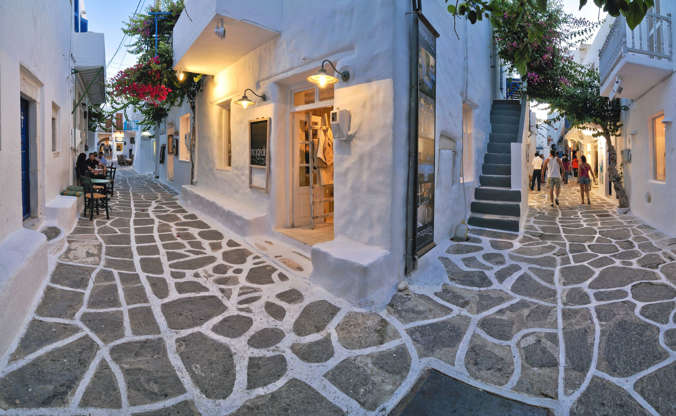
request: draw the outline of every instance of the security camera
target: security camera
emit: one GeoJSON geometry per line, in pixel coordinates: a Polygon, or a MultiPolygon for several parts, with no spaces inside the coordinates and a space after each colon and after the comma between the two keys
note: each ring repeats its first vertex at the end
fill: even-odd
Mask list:
{"type": "Polygon", "coordinates": [[[617,77],[614,84],[612,89],[608,97],[611,101],[617,95],[621,94],[623,90],[622,81],[621,77],[617,77]]]}

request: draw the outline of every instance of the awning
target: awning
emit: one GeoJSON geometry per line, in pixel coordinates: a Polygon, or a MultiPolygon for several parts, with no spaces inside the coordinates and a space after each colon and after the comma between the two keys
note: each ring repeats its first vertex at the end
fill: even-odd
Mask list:
{"type": "Polygon", "coordinates": [[[97,105],[105,102],[105,44],[103,33],[88,32],[83,33],[73,33],[73,54],[75,61],[75,72],[81,81],[88,96],[90,103],[97,105]]]}
{"type": "Polygon", "coordinates": [[[282,0],[249,0],[243,1],[221,0],[186,0],[184,10],[176,24],[173,31],[174,67],[178,70],[203,74],[214,75],[233,63],[243,56],[279,35],[280,29],[279,25],[282,8],[282,0]]]}

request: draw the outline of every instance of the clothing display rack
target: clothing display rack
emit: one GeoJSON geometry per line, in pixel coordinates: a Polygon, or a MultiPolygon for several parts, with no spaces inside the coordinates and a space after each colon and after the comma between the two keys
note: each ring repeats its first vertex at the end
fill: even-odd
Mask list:
{"type": "Polygon", "coordinates": [[[309,138],[309,185],[311,190],[310,203],[311,228],[314,229],[317,223],[329,223],[333,221],[334,207],[333,168],[333,136],[328,121],[328,113],[324,112],[321,116],[306,113],[305,128],[301,125],[301,129],[305,130],[306,137],[309,138]],[[330,183],[326,183],[326,178],[330,178],[330,183]]]}

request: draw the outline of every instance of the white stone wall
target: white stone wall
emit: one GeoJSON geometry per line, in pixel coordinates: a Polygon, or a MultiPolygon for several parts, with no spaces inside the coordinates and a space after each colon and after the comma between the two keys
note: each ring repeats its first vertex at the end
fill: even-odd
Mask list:
{"type": "MultiPolygon", "coordinates": [[[[450,237],[458,224],[469,216],[469,208],[474,196],[474,188],[478,186],[490,133],[490,114],[492,103],[492,83],[493,71],[490,67],[491,43],[491,35],[490,26],[485,22],[472,25],[459,18],[456,23],[457,37],[453,28],[453,20],[447,11],[444,3],[432,0],[425,0],[423,4],[423,12],[440,34],[437,45],[436,153],[435,232],[435,243],[450,237]],[[444,135],[456,140],[457,145],[457,155],[454,161],[454,178],[445,178],[440,175],[439,162],[445,155],[439,151],[440,135],[444,135]],[[472,149],[463,149],[463,102],[472,107],[472,149]],[[473,174],[468,176],[464,184],[459,181],[462,155],[466,151],[471,152],[473,174]]],[[[401,95],[407,95],[407,91],[403,90],[401,95]]]]}
{"type": "MultiPolygon", "coordinates": [[[[322,59],[330,59],[351,72],[350,81],[335,84],[334,107],[350,110],[352,141],[335,143],[334,195],[335,199],[335,235],[347,241],[355,241],[389,253],[387,269],[392,286],[403,277],[406,213],[406,188],[408,161],[409,51],[408,42],[409,2],[392,2],[388,0],[320,2],[288,0],[283,3],[280,21],[281,34],[213,76],[206,77],[204,90],[197,102],[197,129],[196,188],[219,193],[241,205],[269,212],[269,228],[291,226],[292,212],[291,140],[289,120],[291,90],[317,69],[322,59]],[[249,121],[262,117],[272,118],[270,152],[271,168],[269,193],[249,188],[249,121]],[[232,167],[216,170],[216,142],[221,133],[218,104],[231,99],[231,129],[232,167]],[[234,103],[247,87],[266,94],[268,99],[244,110],[234,103]]],[[[441,35],[437,42],[437,102],[436,113],[437,159],[439,163],[441,135],[457,143],[456,153],[444,152],[443,157],[453,157],[443,165],[452,167],[452,172],[442,171],[442,177],[437,177],[435,229],[435,241],[445,240],[466,216],[480,172],[490,131],[491,85],[490,52],[490,29],[487,23],[463,26],[463,19],[458,20],[459,39],[453,32],[453,20],[442,3],[434,0],[425,0],[422,11],[441,35]],[[460,184],[463,102],[473,107],[473,180],[460,184]]],[[[175,187],[189,182],[189,164],[175,160],[173,181],[167,181],[166,163],[160,168],[160,179],[175,187]]],[[[190,109],[184,104],[182,108],[172,110],[168,119],[178,130],[179,118],[190,109]]],[[[160,144],[166,143],[166,135],[160,135],[160,144]]]]}
{"type": "Polygon", "coordinates": [[[673,211],[676,206],[676,147],[674,143],[674,128],[672,122],[676,114],[676,78],[672,75],[668,79],[657,85],[640,99],[631,103],[625,124],[626,133],[625,142],[626,147],[631,149],[631,162],[624,164],[625,179],[630,190],[630,205],[633,213],[647,223],[670,235],[676,235],[676,222],[674,222],[673,211]],[[652,129],[652,118],[664,111],[666,126],[666,182],[654,181],[653,164],[652,129]]]}
{"type": "Polygon", "coordinates": [[[31,180],[37,187],[36,215],[43,215],[45,204],[55,197],[71,181],[74,159],[71,151],[73,119],[71,115],[74,83],[71,73],[71,41],[72,15],[70,2],[66,0],[27,0],[23,1],[0,2],[0,164],[2,168],[4,197],[0,199],[0,240],[22,226],[21,182],[20,97],[22,93],[29,95],[31,100],[35,101],[33,126],[37,144],[35,148],[35,162],[31,180]],[[51,152],[51,130],[52,102],[60,108],[57,126],[58,147],[56,152],[51,152]],[[22,74],[29,74],[36,88],[22,88],[22,74]]]}

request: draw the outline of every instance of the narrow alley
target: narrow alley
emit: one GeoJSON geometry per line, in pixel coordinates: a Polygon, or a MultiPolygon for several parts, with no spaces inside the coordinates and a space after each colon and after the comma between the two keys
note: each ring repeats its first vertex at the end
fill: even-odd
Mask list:
{"type": "Polygon", "coordinates": [[[469,242],[440,244],[432,262],[424,264],[408,289],[398,292],[384,310],[372,312],[352,308],[236,237],[215,229],[182,206],[173,192],[146,177],[121,168],[110,220],[81,218],[57,258],[50,259],[53,271],[31,319],[0,368],[0,414],[178,414],[182,415],[383,414],[394,409],[429,367],[488,391],[552,410],[557,414],[592,415],[602,405],[613,414],[668,414],[674,407],[673,385],[676,366],[676,330],[672,329],[676,272],[674,241],[629,216],[618,216],[607,200],[594,195],[591,206],[579,206],[575,189],[564,189],[560,210],[543,205],[544,192],[532,194],[530,215],[522,237],[507,233],[474,230],[469,242]]]}

